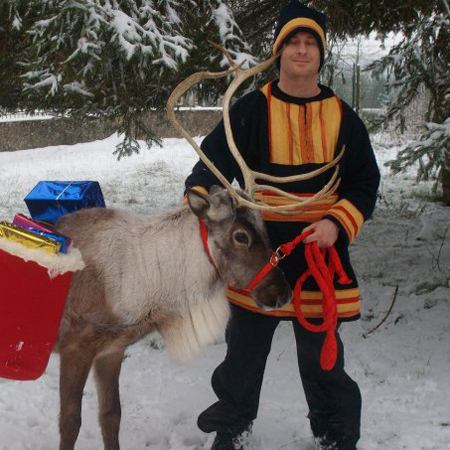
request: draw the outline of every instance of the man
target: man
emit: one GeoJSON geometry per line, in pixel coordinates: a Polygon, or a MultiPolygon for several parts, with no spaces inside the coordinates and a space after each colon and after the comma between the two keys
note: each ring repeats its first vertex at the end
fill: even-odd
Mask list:
{"type": "MultiPolygon", "coordinates": [[[[359,117],[327,87],[318,84],[318,75],[323,64],[326,45],[326,17],[296,0],[281,9],[272,52],[283,51],[278,62],[280,77],[237,101],[229,113],[236,143],[251,169],[278,176],[287,176],[309,172],[322,166],[336,157],[345,145],[345,153],[339,164],[340,185],[336,193],[327,199],[315,202],[308,209],[293,216],[270,213],[263,213],[272,247],[288,242],[305,230],[313,230],[304,243],[316,241],[322,249],[334,244],[347,274],[352,280],[351,285],[341,285],[334,279],[339,322],[359,319],[359,291],[348,253],[348,244],[354,240],[363,223],[373,212],[379,180],[379,173],[366,129],[359,117]]],[[[320,365],[320,355],[325,333],[309,332],[297,321],[292,303],[278,311],[261,311],[246,293],[230,288],[228,292],[232,313],[226,332],[227,352],[225,359],[216,369],[212,378],[212,386],[219,400],[199,415],[198,426],[205,432],[216,432],[212,450],[228,450],[243,449],[243,436],[249,433],[253,421],[256,417],[266,360],[270,350],[273,334],[280,320],[291,320],[296,340],[299,370],[309,409],[310,423],[318,449],[354,450],[360,435],[361,396],[358,386],[344,371],[343,345],[337,330],[338,354],[333,370],[323,370],[320,365]]],[[[202,149],[229,180],[235,178],[242,183],[240,172],[228,149],[222,122],[203,140],[202,149]]],[[[309,278],[302,288],[302,313],[311,323],[320,323],[323,315],[321,292],[314,280],[309,278]]],[[[282,184],[281,188],[305,198],[319,191],[330,180],[332,169],[308,181],[282,184]]],[[[304,256],[304,248],[301,244],[280,265],[292,286],[307,267],[304,256]]],[[[186,181],[186,187],[207,191],[217,180],[203,163],[199,161],[186,181]]],[[[273,205],[281,204],[284,200],[274,194],[258,193],[256,198],[273,205]]]]}

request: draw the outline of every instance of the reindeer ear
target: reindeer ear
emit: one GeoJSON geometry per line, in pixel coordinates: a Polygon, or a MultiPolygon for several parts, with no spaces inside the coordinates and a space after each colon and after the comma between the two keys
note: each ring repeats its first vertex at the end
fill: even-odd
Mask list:
{"type": "Polygon", "coordinates": [[[202,219],[206,217],[211,206],[211,203],[208,195],[193,189],[189,189],[187,192],[187,197],[189,206],[196,216],[202,219]]]}
{"type": "Polygon", "coordinates": [[[211,195],[213,195],[224,190],[225,189],[221,186],[217,185],[212,185],[209,191],[211,195]]]}

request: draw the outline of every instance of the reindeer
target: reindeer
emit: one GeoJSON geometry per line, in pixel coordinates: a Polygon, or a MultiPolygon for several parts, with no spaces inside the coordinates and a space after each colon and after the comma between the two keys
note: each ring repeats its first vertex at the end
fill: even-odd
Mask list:
{"type": "MultiPolygon", "coordinates": [[[[261,178],[273,182],[288,182],[315,176],[337,163],[340,156],[323,168],[310,174],[280,179],[248,171],[234,143],[228,116],[228,102],[238,83],[247,77],[265,69],[273,63],[275,57],[245,72],[233,63],[229,54],[222,49],[232,64],[231,70],[218,73],[203,72],[187,79],[174,91],[168,102],[169,119],[203,159],[202,151],[175,118],[174,108],[180,96],[193,84],[203,78],[217,78],[234,72],[238,74],[224,97],[224,119],[230,146],[245,175],[247,193],[232,188],[209,160],[204,160],[227,190],[213,186],[209,195],[192,190],[187,193],[188,204],[154,218],[128,212],[102,208],[85,209],[63,217],[56,224],[57,231],[69,237],[82,254],[86,267],[73,275],[55,347],[60,356],[60,450],[74,450],[81,423],[81,407],[83,391],[89,372],[93,366],[99,402],[99,419],[105,450],[119,450],[119,432],[121,413],[119,390],[119,377],[125,349],[154,330],[160,333],[170,354],[178,361],[187,362],[204,347],[223,333],[229,314],[225,291],[227,285],[245,289],[260,272],[272,268],[251,292],[259,308],[282,308],[291,298],[290,288],[280,269],[276,266],[278,255],[270,249],[266,231],[259,211],[268,208],[289,214],[291,210],[305,207],[310,201],[278,207],[254,203],[248,193],[253,194],[255,178],[261,178]],[[199,229],[207,230],[208,235],[203,240],[199,229]]],[[[337,186],[331,186],[336,177],[336,172],[329,184],[311,200],[330,196],[337,186]]],[[[263,189],[279,190],[270,186],[259,186],[263,189]]],[[[285,194],[295,202],[299,199],[285,194]]]]}
{"type": "MultiPolygon", "coordinates": [[[[230,312],[224,292],[227,284],[245,288],[272,257],[267,236],[260,214],[246,207],[237,207],[227,191],[219,188],[207,195],[192,191],[188,192],[188,206],[154,217],[147,217],[123,211],[99,208],[84,210],[62,217],[57,224],[57,230],[71,238],[75,247],[81,251],[86,267],[73,275],[55,349],[60,355],[60,450],[73,450],[81,424],[81,402],[85,382],[93,365],[99,401],[99,417],[105,450],[119,450],[118,438],[120,421],[119,376],[125,349],[152,331],[158,331],[162,336],[169,352],[177,361],[185,362],[223,333],[230,312]],[[205,223],[208,231],[208,247],[214,266],[204,248],[199,227],[199,218],[205,223]]],[[[290,298],[290,289],[280,269],[275,267],[256,287],[252,294],[262,308],[281,308],[290,298]]]]}

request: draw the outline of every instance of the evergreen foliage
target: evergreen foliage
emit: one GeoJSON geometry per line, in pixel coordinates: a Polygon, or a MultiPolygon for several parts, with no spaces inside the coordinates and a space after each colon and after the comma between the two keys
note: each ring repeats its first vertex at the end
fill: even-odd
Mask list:
{"type": "Polygon", "coordinates": [[[377,75],[387,72],[393,76],[391,86],[395,93],[389,103],[386,116],[383,121],[399,118],[400,127],[404,127],[404,112],[408,105],[425,89],[429,101],[423,133],[418,141],[412,143],[399,153],[397,159],[387,163],[396,174],[419,161],[418,170],[418,180],[431,178],[442,183],[445,204],[450,204],[450,71],[450,10],[448,0],[439,0],[432,3],[434,7],[433,14],[421,17],[420,21],[416,26],[405,29],[402,41],[392,49],[388,55],[372,64],[368,69],[377,75]]]}
{"type": "Polygon", "coordinates": [[[32,25],[34,12],[34,3],[24,0],[17,0],[13,1],[5,0],[0,0],[0,115],[17,111],[22,106],[21,99],[21,81],[20,76],[22,69],[19,59],[24,52],[29,42],[28,37],[25,31],[32,25]],[[29,11],[29,16],[24,13],[29,11]]]}
{"type": "Polygon", "coordinates": [[[179,82],[198,68],[213,70],[223,65],[223,56],[206,47],[206,38],[225,45],[240,60],[244,59],[248,49],[229,9],[221,0],[108,0],[42,0],[34,2],[3,1],[9,22],[5,29],[11,30],[11,23],[19,21],[29,26],[21,28],[20,33],[26,43],[22,51],[16,46],[13,50],[20,63],[13,75],[15,87],[20,86],[21,96],[11,103],[28,111],[43,110],[76,118],[105,118],[117,121],[124,139],[117,149],[118,158],[139,150],[138,138],[145,137],[148,144],[158,140],[142,119],[144,113],[153,109],[162,110],[170,93],[179,82]],[[23,80],[22,87],[16,80],[23,80]],[[21,9],[15,8],[19,2],[21,9]]]}
{"type": "MultiPolygon", "coordinates": [[[[196,51],[191,51],[187,61],[180,66],[181,78],[185,78],[193,73],[205,70],[215,72],[227,69],[229,64],[225,56],[210,45],[207,41],[212,41],[219,44],[228,50],[236,63],[243,63],[243,69],[256,64],[256,60],[251,54],[251,50],[240,28],[234,18],[232,11],[225,1],[219,0],[190,0],[190,7],[185,8],[182,20],[186,23],[185,32],[196,51]]],[[[208,105],[216,103],[230,83],[230,77],[219,80],[206,80],[196,87],[196,96],[199,101],[208,105]]]]}
{"type": "Polygon", "coordinates": [[[190,43],[182,34],[179,20],[173,10],[173,0],[156,4],[152,2],[136,2],[129,0],[109,3],[96,0],[75,1],[65,0],[51,0],[40,3],[39,18],[30,29],[31,43],[26,54],[25,93],[28,108],[45,110],[80,118],[91,117],[120,118],[120,131],[126,134],[123,143],[117,150],[119,157],[138,148],[136,140],[143,130],[149,141],[156,138],[141,120],[142,113],[153,108],[161,108],[178,62],[187,59],[190,43]],[[169,83],[160,83],[163,78],[169,83]]]}
{"type": "MultiPolygon", "coordinates": [[[[327,26],[329,38],[343,38],[369,34],[373,30],[382,36],[392,32],[400,32],[409,27],[413,27],[419,22],[421,17],[430,15],[434,12],[433,1],[425,0],[378,0],[377,2],[364,0],[302,0],[303,3],[324,12],[327,16],[327,26]]],[[[262,51],[261,55],[271,46],[273,33],[280,8],[291,0],[228,0],[238,23],[250,44],[256,49],[262,51]]]]}

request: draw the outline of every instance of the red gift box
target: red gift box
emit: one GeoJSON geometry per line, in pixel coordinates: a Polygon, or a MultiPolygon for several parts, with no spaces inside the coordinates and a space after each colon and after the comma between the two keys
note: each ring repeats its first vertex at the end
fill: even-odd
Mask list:
{"type": "Polygon", "coordinates": [[[51,278],[47,268],[31,260],[27,261],[4,250],[0,249],[0,377],[18,380],[34,380],[41,376],[46,369],[59,327],[72,275],[69,271],[51,278]]]}
{"type": "Polygon", "coordinates": [[[32,229],[44,232],[50,233],[54,233],[54,230],[47,226],[47,227],[42,225],[42,224],[32,220],[22,214],[16,214],[14,218],[12,223],[15,225],[26,228],[32,228],[32,229]]]}

